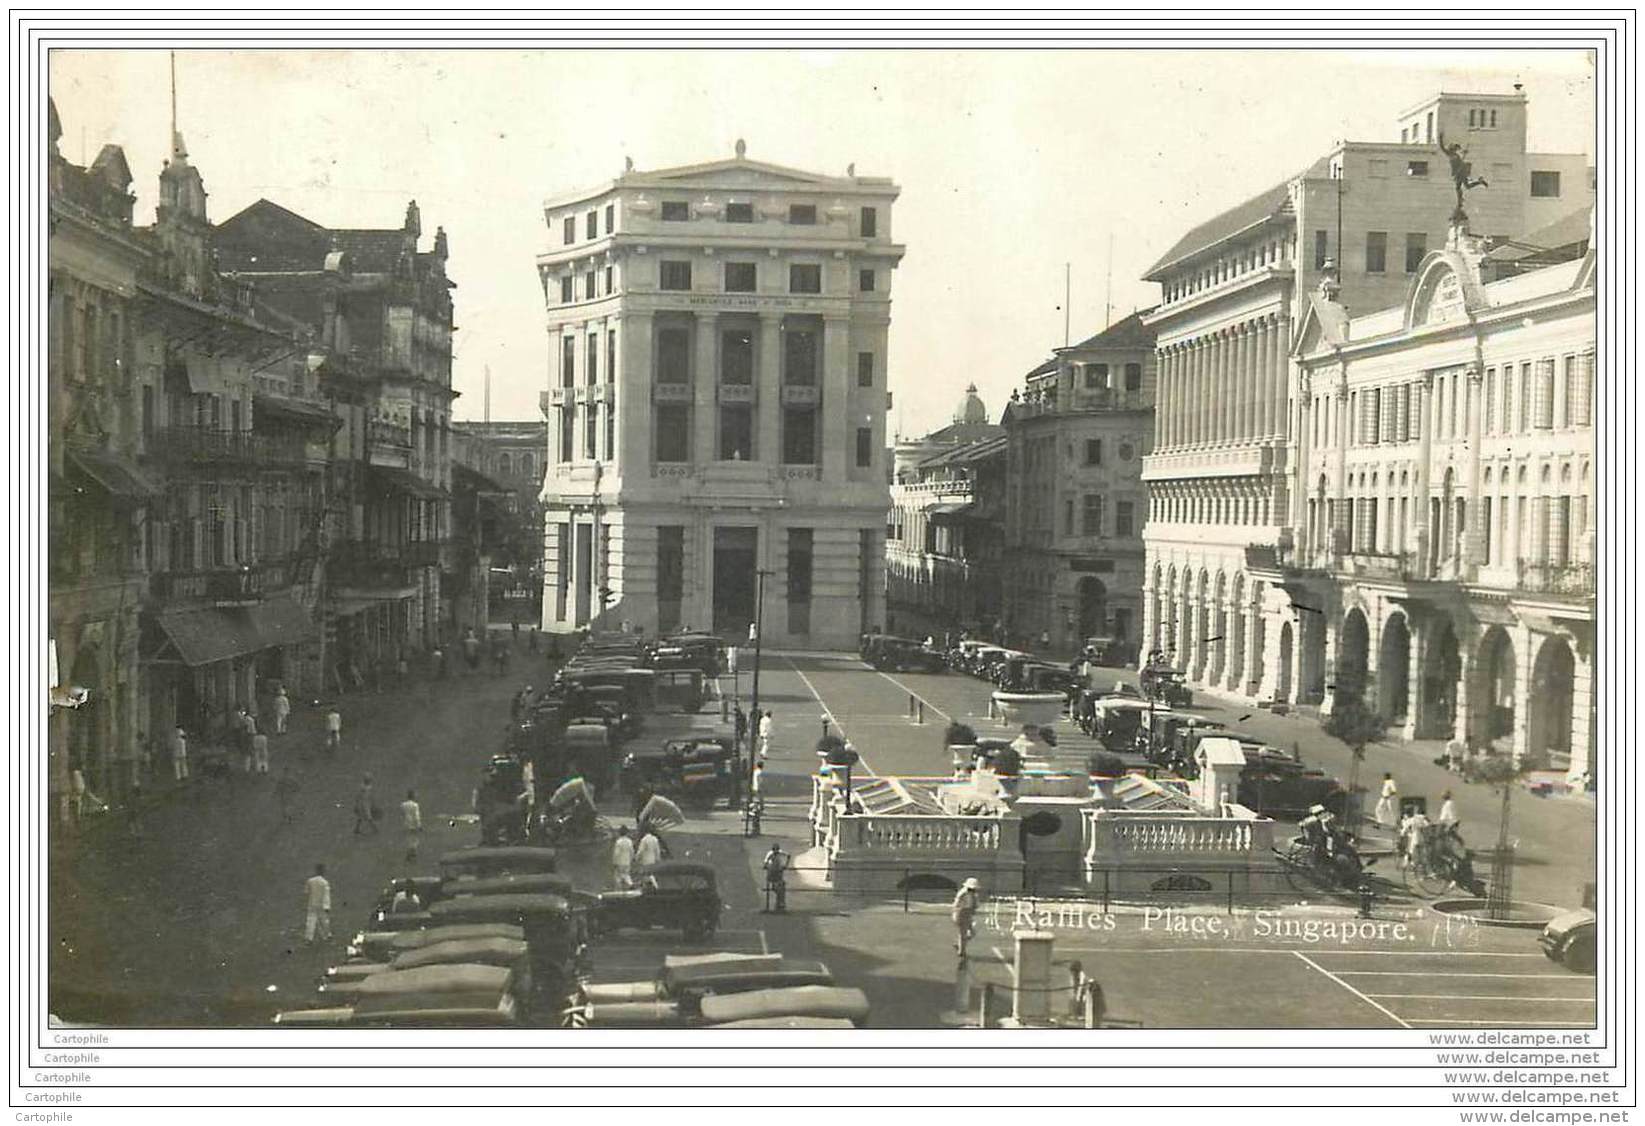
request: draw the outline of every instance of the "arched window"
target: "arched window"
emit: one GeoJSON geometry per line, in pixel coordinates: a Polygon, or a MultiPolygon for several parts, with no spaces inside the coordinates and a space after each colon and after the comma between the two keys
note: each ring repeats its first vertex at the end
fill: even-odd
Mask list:
{"type": "Polygon", "coordinates": [[[510,454],[505,452],[499,455],[498,462],[498,469],[499,475],[506,478],[512,475],[512,459],[510,454]]]}

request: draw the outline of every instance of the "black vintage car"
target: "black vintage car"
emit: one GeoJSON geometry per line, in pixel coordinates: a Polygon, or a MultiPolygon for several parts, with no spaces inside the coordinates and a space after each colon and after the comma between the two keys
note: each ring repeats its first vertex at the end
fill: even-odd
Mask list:
{"type": "Polygon", "coordinates": [[[1340,781],[1317,769],[1311,769],[1292,753],[1275,748],[1245,744],[1246,765],[1241,774],[1237,796],[1239,803],[1260,814],[1278,820],[1295,821],[1305,817],[1312,806],[1318,803],[1340,817],[1345,813],[1348,794],[1340,781]]]}
{"type": "Polygon", "coordinates": [[[609,933],[625,928],[678,928],[686,940],[695,941],[713,934],[718,926],[723,906],[714,871],[709,865],[683,862],[661,862],[637,874],[639,886],[633,889],[601,893],[589,916],[590,929],[597,934],[609,933]]]}
{"type": "Polygon", "coordinates": [[[1187,707],[1192,705],[1192,692],[1187,686],[1182,672],[1172,668],[1151,665],[1140,672],[1139,682],[1145,696],[1155,699],[1169,707],[1187,707]]]}
{"type": "Polygon", "coordinates": [[[922,642],[914,639],[894,637],[881,637],[866,660],[875,668],[884,671],[947,672],[947,663],[939,651],[925,647],[922,642]]]}
{"type": "Polygon", "coordinates": [[[632,752],[626,756],[619,777],[619,786],[628,794],[660,794],[692,808],[707,809],[722,799],[735,809],[742,782],[743,762],[732,734],[705,734],[665,740],[657,749],[632,752]]]}
{"type": "Polygon", "coordinates": [[[724,641],[717,636],[698,633],[682,633],[661,638],[651,654],[650,666],[658,669],[686,667],[700,668],[705,676],[717,677],[722,668],[724,641]]]}

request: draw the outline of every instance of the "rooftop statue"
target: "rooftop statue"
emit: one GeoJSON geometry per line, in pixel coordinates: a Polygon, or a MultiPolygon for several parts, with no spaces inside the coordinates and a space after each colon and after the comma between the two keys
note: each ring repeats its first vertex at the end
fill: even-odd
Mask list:
{"type": "Polygon", "coordinates": [[[1458,141],[1447,146],[1443,132],[1439,137],[1439,147],[1447,155],[1456,195],[1455,209],[1451,217],[1452,222],[1465,222],[1467,217],[1464,208],[1464,191],[1474,188],[1490,186],[1483,177],[1473,177],[1471,173],[1471,164],[1466,158],[1466,148],[1458,141]]]}

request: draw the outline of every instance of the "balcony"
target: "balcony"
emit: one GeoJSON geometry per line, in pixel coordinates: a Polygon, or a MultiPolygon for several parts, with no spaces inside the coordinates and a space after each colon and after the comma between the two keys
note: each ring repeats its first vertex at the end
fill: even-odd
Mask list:
{"type": "Polygon", "coordinates": [[[1066,396],[1049,389],[1031,394],[1013,406],[1013,413],[1025,417],[1036,417],[1049,414],[1067,414],[1106,411],[1133,411],[1150,409],[1152,405],[1142,390],[1129,391],[1112,388],[1076,389],[1066,396]]]}
{"type": "Polygon", "coordinates": [[[1523,562],[1519,570],[1519,589],[1528,593],[1551,594],[1584,597],[1592,597],[1595,593],[1595,567],[1590,563],[1546,564],[1523,562]]]}
{"type": "Polygon", "coordinates": [[[401,590],[414,586],[416,577],[408,572],[409,565],[404,556],[404,545],[349,543],[338,546],[327,565],[327,573],[330,583],[336,587],[370,590],[401,590]]]}
{"type": "Polygon", "coordinates": [[[1410,552],[1400,553],[1350,552],[1337,557],[1337,570],[1341,573],[1358,577],[1405,581],[1420,581],[1423,577],[1416,554],[1410,552]]]}
{"type": "Polygon", "coordinates": [[[369,464],[392,467],[409,468],[413,447],[410,428],[379,421],[370,421],[366,428],[366,445],[369,464]]]}
{"type": "Polygon", "coordinates": [[[240,566],[156,573],[150,576],[150,590],[153,597],[162,603],[202,602],[222,606],[253,605],[290,585],[290,565],[287,559],[240,566]]]}
{"type": "Polygon", "coordinates": [[[220,466],[263,463],[268,464],[302,464],[308,460],[308,448],[301,438],[194,427],[157,428],[147,440],[149,456],[172,465],[220,466]]]}

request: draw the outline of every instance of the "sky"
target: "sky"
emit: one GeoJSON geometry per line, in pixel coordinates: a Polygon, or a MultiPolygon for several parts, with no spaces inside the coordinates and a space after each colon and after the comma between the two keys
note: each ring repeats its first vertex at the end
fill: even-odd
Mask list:
{"type": "MultiPolygon", "coordinates": [[[[643,170],[729,158],[740,137],[750,158],[822,173],[890,176],[902,189],[893,211],[894,237],[908,249],[894,279],[889,367],[894,431],[917,436],[945,423],[972,381],[996,416],[1022,375],[1064,342],[1064,277],[1071,276],[1070,333],[1075,342],[1159,296],[1140,276],[1188,228],[1298,172],[1339,140],[1396,141],[1396,115],[1437,91],[1505,93],[1524,83],[1532,151],[1595,153],[1594,87],[1585,54],[1549,51],[942,50],[630,51],[181,51],[176,54],[178,126],[209,193],[210,218],[219,222],[265,196],[326,226],[398,228],[409,199],[419,202],[427,247],[437,225],[447,229],[456,308],[455,417],[483,417],[485,371],[490,368],[492,419],[535,419],[550,360],[535,255],[551,246],[540,205],[544,198],[611,180],[630,157],[643,170]]],[[[106,142],[122,145],[134,174],[138,222],[150,223],[170,117],[166,51],[53,51],[48,80],[64,131],[61,152],[88,162],[106,142]]]]}

